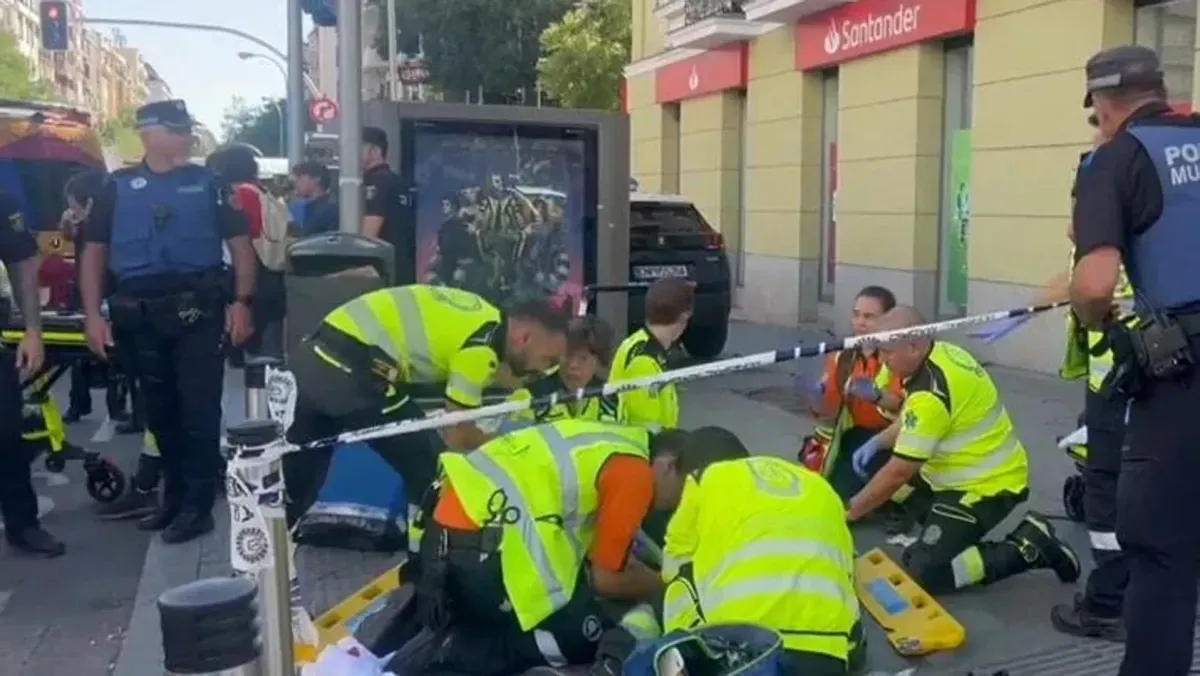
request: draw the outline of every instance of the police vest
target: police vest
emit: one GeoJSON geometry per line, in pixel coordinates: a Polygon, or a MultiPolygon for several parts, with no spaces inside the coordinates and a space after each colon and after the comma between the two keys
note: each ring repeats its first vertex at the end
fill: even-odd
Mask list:
{"type": "Polygon", "coordinates": [[[507,596],[523,630],[529,630],[569,602],[585,557],[592,544],[599,498],[596,480],[607,459],[615,455],[630,455],[649,460],[649,433],[643,429],[587,421],[569,420],[520,430],[494,439],[468,455],[449,451],[440,455],[442,470],[470,518],[482,527],[501,526],[500,560],[507,596]]]}
{"type": "Polygon", "coordinates": [[[1145,233],[1132,237],[1126,263],[1131,282],[1138,292],[1138,313],[1145,318],[1152,310],[1165,311],[1181,308],[1200,300],[1200,240],[1200,228],[1196,225],[1200,214],[1200,128],[1192,127],[1162,126],[1135,123],[1126,130],[1140,142],[1154,164],[1163,194],[1163,212],[1145,233]]]}
{"type": "Polygon", "coordinates": [[[217,227],[213,180],[212,174],[201,168],[184,167],[162,174],[156,174],[142,166],[128,172],[119,172],[114,175],[116,195],[111,239],[109,243],[109,266],[118,280],[174,273],[193,273],[220,267],[222,263],[223,243],[217,227]]]}
{"type": "Polygon", "coordinates": [[[688,477],[679,510],[697,518],[673,521],[667,537],[663,573],[668,582],[664,603],[664,630],[686,630],[701,624],[752,623],[780,631],[787,649],[819,653],[846,660],[850,651],[851,633],[861,614],[853,585],[854,545],[846,523],[844,504],[829,484],[814,473],[788,461],[767,456],[715,463],[705,468],[698,478],[688,477]]]}

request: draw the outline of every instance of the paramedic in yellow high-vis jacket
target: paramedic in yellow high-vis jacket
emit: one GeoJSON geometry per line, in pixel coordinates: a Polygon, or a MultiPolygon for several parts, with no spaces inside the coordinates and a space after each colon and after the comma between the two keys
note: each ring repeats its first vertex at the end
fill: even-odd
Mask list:
{"type": "Polygon", "coordinates": [[[771,456],[751,456],[734,434],[721,428],[703,428],[692,433],[697,446],[703,441],[710,463],[688,473],[678,507],[668,526],[662,574],[666,584],[663,618],[665,631],[689,629],[704,624],[751,623],[779,630],[786,652],[786,672],[814,676],[841,676],[860,666],[864,655],[858,604],[853,585],[853,542],[846,521],[843,501],[823,478],[795,463],[771,456]]]}
{"type": "Polygon", "coordinates": [[[611,361],[614,348],[614,332],[608,324],[597,317],[585,316],[572,320],[567,330],[567,350],[559,366],[512,393],[509,398],[513,400],[535,400],[530,408],[512,415],[509,420],[517,426],[521,424],[541,424],[570,418],[603,422],[618,422],[622,420],[620,398],[615,395],[594,397],[575,402],[558,403],[553,405],[535,403],[553,394],[566,394],[580,389],[601,387],[606,383],[603,375],[611,361]]]}
{"type": "MultiPolygon", "coordinates": [[[[645,300],[646,325],[626,338],[618,348],[611,367],[609,382],[616,383],[659,375],[667,370],[669,351],[686,329],[692,313],[694,298],[694,286],[686,280],[675,278],[657,280],[648,289],[645,300]]],[[[680,412],[676,384],[667,384],[659,387],[635,389],[620,395],[627,423],[654,429],[669,429],[678,427],[680,412]]]]}

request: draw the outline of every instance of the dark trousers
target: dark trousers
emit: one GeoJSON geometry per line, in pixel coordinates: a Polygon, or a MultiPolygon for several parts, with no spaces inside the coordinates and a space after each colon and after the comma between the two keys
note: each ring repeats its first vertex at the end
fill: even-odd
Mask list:
{"type": "MultiPolygon", "coordinates": [[[[446,568],[444,584],[451,611],[451,624],[455,638],[462,637],[466,649],[448,651],[436,666],[436,673],[453,673],[465,676],[510,676],[538,666],[589,665],[595,661],[606,631],[614,631],[614,623],[606,614],[588,583],[586,574],[580,574],[569,602],[529,631],[522,630],[508,602],[498,552],[482,554],[479,550],[449,549],[444,558],[446,568]]],[[[436,556],[440,526],[434,525],[428,529],[422,543],[423,573],[432,569],[429,557],[436,556]]]]}
{"type": "MultiPolygon", "coordinates": [[[[303,443],[390,422],[423,417],[423,410],[402,391],[389,396],[368,377],[345,372],[317,356],[307,342],[291,356],[289,364],[297,382],[298,394],[294,422],[287,435],[293,443],[303,443]]],[[[410,504],[418,505],[436,477],[438,465],[437,456],[443,446],[437,433],[431,431],[372,440],[369,444],[403,479],[406,497],[410,504]]],[[[284,462],[285,483],[289,497],[287,512],[289,526],[294,526],[316,500],[325,480],[334,449],[327,447],[285,455],[284,462]]]]}
{"type": "MultiPolygon", "coordinates": [[[[853,452],[881,431],[860,427],[851,427],[837,435],[839,447],[837,455],[828,475],[829,483],[843,500],[849,500],[866,485],[866,481],[854,471],[852,460],[853,452]]],[[[871,476],[891,458],[890,450],[884,449],[876,453],[867,467],[867,478],[871,476]]]]}
{"type": "Polygon", "coordinates": [[[0,515],[5,525],[6,536],[11,539],[23,530],[38,526],[37,509],[37,498],[32,486],[29,456],[23,449],[21,435],[22,413],[22,399],[19,376],[15,366],[14,352],[10,350],[0,350],[0,515]]]}
{"type": "MultiPolygon", "coordinates": [[[[1130,568],[1124,603],[1124,618],[1127,635],[1126,648],[1120,676],[1184,676],[1192,664],[1194,631],[1197,607],[1197,580],[1200,576],[1200,496],[1196,486],[1200,471],[1200,424],[1196,423],[1200,405],[1200,369],[1184,380],[1152,383],[1148,392],[1133,401],[1128,431],[1130,438],[1121,463],[1117,505],[1117,536],[1130,568]]],[[[1193,354],[1200,355],[1200,340],[1192,339],[1193,354]]]]}
{"type": "Polygon", "coordinates": [[[984,537],[995,528],[1019,505],[1027,498],[1027,490],[1019,494],[1005,492],[987,497],[980,497],[958,491],[933,491],[925,482],[919,482],[904,504],[919,520],[922,528],[917,542],[906,548],[902,555],[902,563],[915,580],[927,591],[934,594],[945,593],[976,584],[988,584],[1029,569],[1017,547],[1009,541],[984,541],[984,537]]]}
{"type": "Polygon", "coordinates": [[[1084,510],[1095,567],[1087,578],[1084,600],[1086,611],[1101,617],[1119,617],[1122,612],[1124,595],[1129,576],[1128,563],[1119,546],[1116,534],[1117,518],[1117,491],[1122,449],[1125,438],[1125,416],[1127,403],[1124,399],[1112,400],[1089,390],[1086,401],[1085,420],[1088,431],[1088,455],[1083,473],[1085,489],[1084,510]]]}
{"type": "Polygon", "coordinates": [[[146,421],[157,442],[161,454],[164,477],[163,504],[170,511],[208,512],[213,506],[223,470],[220,448],[224,362],[222,347],[225,329],[223,307],[206,307],[200,316],[189,323],[174,312],[146,312],[140,315],[134,310],[124,310],[113,318],[121,337],[126,340],[132,358],[133,378],[141,385],[146,421]]]}
{"type": "Polygon", "coordinates": [[[92,409],[90,382],[87,371],[88,367],[86,360],[81,360],[70,368],[69,406],[67,411],[81,415],[91,414],[92,409]]]}

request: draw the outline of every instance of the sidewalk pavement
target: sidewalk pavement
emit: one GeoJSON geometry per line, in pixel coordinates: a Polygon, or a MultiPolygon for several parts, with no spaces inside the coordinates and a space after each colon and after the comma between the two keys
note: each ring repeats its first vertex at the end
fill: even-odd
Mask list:
{"type": "MultiPolygon", "coordinates": [[[[1070,674],[1097,676],[1115,673],[1119,646],[1078,642],[1051,631],[1047,616],[1052,603],[1069,600],[1075,589],[1059,584],[1050,573],[1037,572],[981,590],[972,590],[942,601],[968,629],[969,643],[957,652],[910,664],[895,655],[871,620],[871,669],[897,670],[909,666],[921,666],[921,673],[966,673],[968,666],[992,665],[995,670],[1014,657],[1024,661],[1012,663],[1012,676],[1070,674]]],[[[753,452],[794,458],[802,438],[811,429],[793,385],[796,375],[815,376],[820,360],[809,359],[691,382],[682,387],[683,426],[722,425],[734,430],[753,452]]],[[[1080,386],[1017,370],[991,370],[1030,454],[1032,469],[1030,508],[1059,515],[1061,482],[1074,468],[1055,446],[1055,436],[1072,431],[1081,398],[1080,386]]],[[[216,534],[186,545],[168,547],[153,539],[148,550],[123,649],[112,673],[116,676],[143,676],[161,665],[156,599],[165,589],[201,577],[228,574],[228,519],[218,519],[222,527],[216,534]]],[[[399,561],[398,557],[333,550],[302,548],[297,557],[306,600],[313,611],[323,611],[399,561]]],[[[742,355],[831,338],[817,327],[779,328],[738,322],[733,324],[726,356],[742,355]]],[[[1086,535],[1078,525],[1060,521],[1057,528],[1086,556],[1086,535]]],[[[863,527],[855,532],[862,551],[882,544],[882,534],[863,527]]]]}

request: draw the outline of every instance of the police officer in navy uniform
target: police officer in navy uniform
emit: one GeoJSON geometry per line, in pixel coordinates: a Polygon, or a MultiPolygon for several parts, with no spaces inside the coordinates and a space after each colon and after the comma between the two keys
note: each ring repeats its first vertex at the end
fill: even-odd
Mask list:
{"type": "Polygon", "coordinates": [[[154,102],[137,109],[137,125],[146,154],[141,164],[114,172],[98,194],[83,230],[84,249],[81,261],[81,288],[89,347],[100,356],[108,352],[114,328],[136,359],[137,376],[143,388],[146,419],[161,449],[165,479],[160,508],[139,524],[146,530],[159,530],[167,543],[183,542],[213,530],[212,508],[223,469],[219,451],[225,332],[236,346],[251,334],[251,309],[257,260],[249,238],[247,221],[239,211],[231,187],[208,169],[189,162],[193,123],[182,100],[154,102]],[[109,299],[110,327],[100,312],[106,269],[114,283],[109,299]],[[222,258],[224,243],[231,255],[235,281],[231,294],[222,258]]]}
{"type": "Polygon", "coordinates": [[[1123,605],[1127,641],[1120,676],[1184,676],[1192,663],[1200,568],[1200,438],[1200,370],[1195,366],[1200,353],[1200,117],[1174,114],[1168,105],[1161,64],[1152,50],[1127,45],[1102,51],[1086,62],[1087,105],[1094,105],[1100,128],[1112,138],[1098,149],[1080,180],[1073,218],[1078,257],[1071,283],[1072,306],[1079,319],[1090,328],[1107,330],[1116,363],[1108,385],[1130,396],[1128,446],[1122,458],[1118,490],[1117,539],[1128,560],[1130,576],[1123,605]],[[1140,326],[1126,330],[1113,320],[1113,297],[1122,261],[1133,289],[1140,326]]]}
{"type": "Polygon", "coordinates": [[[38,279],[39,260],[37,243],[25,224],[20,203],[10,195],[0,192],[0,259],[5,265],[14,293],[14,300],[22,315],[24,334],[16,350],[0,350],[0,521],[5,539],[11,548],[25,553],[48,557],[61,556],[66,548],[39,525],[37,497],[31,482],[30,457],[21,451],[23,408],[21,380],[40,371],[45,358],[41,332],[41,308],[38,279]]]}

